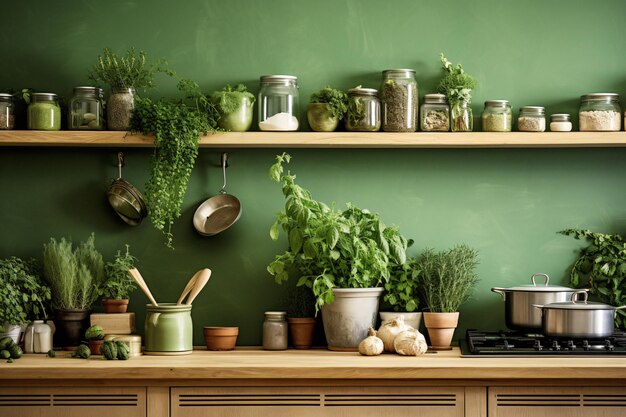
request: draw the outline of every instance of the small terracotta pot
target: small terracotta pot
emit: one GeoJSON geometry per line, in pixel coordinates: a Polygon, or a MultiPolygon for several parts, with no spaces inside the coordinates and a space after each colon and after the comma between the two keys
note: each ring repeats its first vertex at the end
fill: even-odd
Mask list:
{"type": "Polygon", "coordinates": [[[126,313],[128,307],[129,301],[128,299],[117,300],[115,299],[103,299],[102,304],[104,308],[104,313],[126,313]]]}
{"type": "Polygon", "coordinates": [[[96,355],[101,355],[101,349],[103,345],[104,341],[105,340],[89,340],[88,345],[89,343],[89,348],[91,352],[91,354],[96,355]]]}
{"type": "Polygon", "coordinates": [[[455,330],[458,324],[459,312],[449,313],[442,313],[424,312],[423,314],[424,324],[428,331],[428,333],[433,350],[447,350],[451,349],[451,344],[455,330]]]}
{"type": "Polygon", "coordinates": [[[313,340],[315,332],[316,320],[315,318],[288,318],[289,334],[291,338],[292,344],[295,349],[310,349],[313,344],[313,340]]]}
{"type": "Polygon", "coordinates": [[[207,350],[215,350],[219,351],[228,350],[232,350],[236,347],[236,342],[239,330],[238,327],[215,327],[205,326],[203,330],[205,341],[206,342],[207,350]]]}

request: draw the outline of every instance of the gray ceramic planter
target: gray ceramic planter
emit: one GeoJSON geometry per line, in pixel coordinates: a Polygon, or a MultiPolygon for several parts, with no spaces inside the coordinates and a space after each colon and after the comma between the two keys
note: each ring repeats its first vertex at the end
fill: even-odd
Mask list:
{"type": "Polygon", "coordinates": [[[357,289],[333,289],[335,301],[322,307],[322,315],[325,333],[329,350],[356,351],[360,342],[365,338],[370,327],[375,327],[380,296],[384,288],[359,288],[357,289]]]}

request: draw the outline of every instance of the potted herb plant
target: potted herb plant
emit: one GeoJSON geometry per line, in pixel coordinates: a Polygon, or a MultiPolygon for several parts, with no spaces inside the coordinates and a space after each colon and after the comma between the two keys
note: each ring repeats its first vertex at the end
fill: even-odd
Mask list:
{"type": "MultiPolygon", "coordinates": [[[[419,329],[422,313],[417,310],[419,306],[419,271],[417,267],[415,259],[409,258],[406,263],[394,266],[391,271],[389,280],[384,284],[385,292],[383,298],[383,305],[393,311],[381,311],[379,314],[382,324],[402,315],[404,323],[416,329],[419,329]]],[[[408,242],[412,245],[412,240],[408,242]]]]}
{"type": "Polygon", "coordinates": [[[218,126],[226,131],[241,132],[249,130],[252,124],[253,112],[253,107],[255,100],[255,96],[247,90],[246,85],[239,84],[234,88],[227,84],[221,91],[216,91],[211,95],[211,99],[219,112],[218,126]]]}
{"type": "Polygon", "coordinates": [[[305,286],[312,290],[315,300],[316,312],[321,310],[328,347],[332,350],[356,350],[360,341],[366,337],[369,328],[375,325],[379,298],[383,290],[382,285],[389,280],[392,265],[405,263],[408,242],[399,232],[397,228],[386,227],[382,222],[379,215],[350,205],[342,212],[312,198],[311,193],[296,184],[294,174],[283,172],[283,164],[291,161],[288,153],[276,156],[276,163],[270,168],[270,179],[282,183],[282,191],[285,198],[285,211],[278,214],[276,221],[270,230],[271,239],[277,240],[281,228],[287,233],[289,248],[268,265],[268,271],[279,284],[289,279],[290,272],[300,275],[296,286],[305,286]]]}
{"type": "Polygon", "coordinates": [[[437,89],[439,93],[445,94],[451,107],[451,128],[452,132],[473,131],[473,116],[471,107],[469,106],[471,102],[471,92],[476,86],[475,79],[465,72],[459,63],[455,68],[451,62],[446,59],[442,52],[440,58],[445,74],[439,82],[437,89]]]}
{"type": "Polygon", "coordinates": [[[340,120],[342,120],[347,110],[347,106],[348,98],[345,92],[326,86],[326,87],[312,94],[310,98],[310,102],[307,113],[307,119],[312,130],[322,132],[331,132],[336,129],[340,120]]]}
{"type": "MultiPolygon", "coordinates": [[[[559,233],[589,242],[588,246],[581,248],[579,258],[575,261],[570,274],[570,282],[575,287],[589,287],[591,294],[595,295],[602,302],[615,306],[626,305],[626,293],[623,289],[626,285],[626,242],[620,234],[610,234],[596,233],[589,230],[567,229],[559,233]]],[[[622,329],[626,328],[626,311],[617,309],[615,320],[616,327],[622,329]]]]}
{"type": "Polygon", "coordinates": [[[50,288],[43,283],[39,275],[39,268],[35,260],[25,261],[15,257],[0,260],[0,332],[0,337],[9,336],[17,343],[19,339],[22,326],[31,320],[47,318],[47,309],[51,296],[50,288]]]}
{"type": "Polygon", "coordinates": [[[288,295],[289,301],[287,311],[288,333],[291,339],[292,344],[295,349],[311,349],[315,333],[316,322],[315,313],[315,299],[311,291],[305,286],[292,286],[289,291],[288,295]]]}
{"type": "Polygon", "coordinates": [[[129,274],[128,271],[133,268],[136,260],[130,253],[128,244],[127,244],[125,253],[118,251],[113,262],[107,262],[105,267],[106,277],[105,281],[99,289],[99,295],[103,297],[102,302],[105,313],[126,313],[130,294],[136,290],[137,286],[135,282],[129,274]]]}
{"type": "Polygon", "coordinates": [[[420,274],[420,285],[424,300],[427,304],[429,311],[424,313],[424,323],[427,329],[433,349],[438,349],[442,350],[449,349],[458,320],[459,314],[458,309],[464,302],[468,300],[474,287],[479,280],[478,276],[475,271],[478,261],[478,256],[475,250],[466,245],[460,245],[451,249],[438,252],[428,248],[419,258],[417,263],[420,274]]]}
{"type": "Polygon", "coordinates": [[[101,355],[101,349],[104,343],[104,329],[99,325],[93,325],[88,328],[85,333],[85,338],[87,339],[91,353],[95,355],[101,355]]]}
{"type": "Polygon", "coordinates": [[[44,244],[43,259],[43,277],[51,289],[52,301],[52,307],[56,310],[55,325],[57,330],[56,335],[59,344],[66,348],[71,348],[79,345],[88,326],[89,310],[98,297],[98,288],[102,285],[105,275],[105,266],[102,256],[95,248],[95,238],[93,234],[74,249],[72,242],[63,238],[59,241],[52,238],[48,244],[44,244]]]}
{"type": "Polygon", "coordinates": [[[103,82],[109,85],[111,91],[107,103],[107,124],[109,130],[127,130],[130,125],[131,117],[135,104],[135,95],[137,90],[150,88],[154,86],[154,79],[156,72],[163,71],[161,67],[162,61],[155,63],[148,62],[145,52],[141,51],[137,53],[134,48],[128,49],[125,55],[118,55],[109,48],[105,48],[103,54],[99,56],[97,61],[90,71],[89,78],[95,82],[103,82]]]}

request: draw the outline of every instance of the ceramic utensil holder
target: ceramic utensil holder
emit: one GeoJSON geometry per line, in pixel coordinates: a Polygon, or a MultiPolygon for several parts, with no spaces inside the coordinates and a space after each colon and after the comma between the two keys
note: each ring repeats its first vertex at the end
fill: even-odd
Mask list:
{"type": "Polygon", "coordinates": [[[144,354],[149,355],[182,355],[191,354],[193,349],[193,327],[191,315],[192,305],[178,305],[174,303],[162,303],[157,306],[150,304],[147,305],[147,313],[145,323],[145,345],[144,354]]]}

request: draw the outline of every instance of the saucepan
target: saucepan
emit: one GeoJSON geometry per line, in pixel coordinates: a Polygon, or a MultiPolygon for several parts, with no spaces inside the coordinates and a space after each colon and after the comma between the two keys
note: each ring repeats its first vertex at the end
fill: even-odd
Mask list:
{"type": "Polygon", "coordinates": [[[124,164],[124,153],[118,152],[118,167],[119,177],[112,182],[107,191],[107,197],[110,204],[115,211],[122,220],[132,226],[138,225],[147,215],[147,207],[141,193],[130,183],[122,178],[122,167],[124,164]]]}

